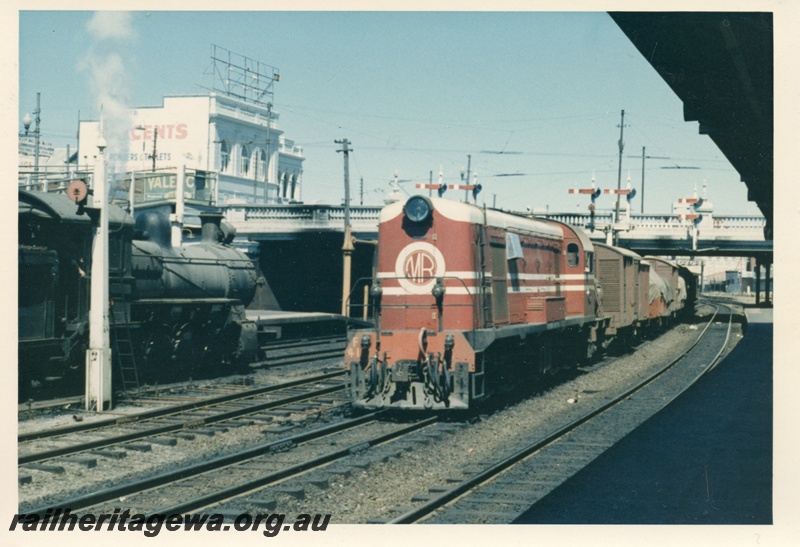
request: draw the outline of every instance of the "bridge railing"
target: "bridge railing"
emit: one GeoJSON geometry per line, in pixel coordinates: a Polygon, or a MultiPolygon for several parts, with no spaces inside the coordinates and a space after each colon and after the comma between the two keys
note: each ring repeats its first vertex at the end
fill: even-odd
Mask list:
{"type": "MultiPolygon", "coordinates": [[[[238,233],[273,233],[310,230],[343,231],[345,214],[343,207],[325,204],[298,204],[276,205],[241,204],[228,204],[225,209],[226,220],[236,226],[238,233]]],[[[382,206],[352,206],[350,210],[351,226],[357,231],[377,232],[379,214],[382,206]]]]}
{"type": "MultiPolygon", "coordinates": [[[[712,238],[763,239],[763,231],[766,224],[766,218],[759,216],[737,216],[729,215],[708,217],[699,221],[696,225],[690,220],[682,219],[676,215],[665,214],[655,215],[633,215],[630,222],[621,222],[618,228],[623,228],[619,235],[624,238],[650,237],[654,234],[676,238],[691,236],[691,231],[695,227],[707,237],[712,238]]],[[[540,216],[586,229],[592,219],[589,215],[577,213],[551,213],[540,216]]],[[[597,214],[594,220],[594,233],[603,233],[608,227],[613,225],[611,214],[597,214]]]]}
{"type": "MultiPolygon", "coordinates": [[[[226,208],[226,219],[236,226],[239,233],[278,233],[312,231],[344,231],[344,207],[339,205],[316,204],[261,205],[255,204],[229,204],[226,208]]],[[[650,238],[655,236],[676,239],[692,239],[694,229],[705,239],[717,238],[722,239],[763,240],[763,232],[766,222],[763,216],[706,216],[697,223],[668,214],[651,215],[633,215],[630,220],[619,224],[621,238],[626,239],[650,238]]],[[[350,210],[351,225],[357,232],[376,232],[381,206],[353,206],[350,210]]],[[[550,213],[536,216],[555,220],[586,229],[591,221],[590,215],[577,213],[550,213]]],[[[607,228],[613,225],[612,214],[601,213],[594,216],[594,230],[591,234],[592,238],[602,238],[607,228]]]]}

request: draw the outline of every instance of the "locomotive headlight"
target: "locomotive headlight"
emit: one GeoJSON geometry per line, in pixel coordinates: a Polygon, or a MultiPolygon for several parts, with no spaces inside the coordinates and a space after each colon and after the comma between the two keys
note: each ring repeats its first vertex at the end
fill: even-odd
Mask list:
{"type": "Polygon", "coordinates": [[[427,198],[423,196],[412,196],[406,203],[404,207],[404,213],[411,222],[418,223],[424,222],[430,218],[433,208],[431,201],[427,198]]]}

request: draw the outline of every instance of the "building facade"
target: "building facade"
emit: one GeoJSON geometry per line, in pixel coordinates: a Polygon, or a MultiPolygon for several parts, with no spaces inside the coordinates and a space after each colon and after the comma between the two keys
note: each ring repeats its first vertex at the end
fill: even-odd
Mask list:
{"type": "MultiPolygon", "coordinates": [[[[289,203],[302,201],[303,150],[285,136],[277,123],[279,116],[269,106],[242,100],[212,91],[209,95],[167,96],[160,107],[138,107],[130,110],[127,119],[117,123],[126,127],[109,128],[110,118],[104,118],[105,137],[108,142],[107,158],[117,172],[144,174],[185,168],[190,171],[209,173],[215,182],[213,186],[213,202],[218,205],[230,203],[289,203]]],[[[99,121],[82,121],[80,125],[77,164],[78,172],[93,171],[99,136],[99,121]]]]}

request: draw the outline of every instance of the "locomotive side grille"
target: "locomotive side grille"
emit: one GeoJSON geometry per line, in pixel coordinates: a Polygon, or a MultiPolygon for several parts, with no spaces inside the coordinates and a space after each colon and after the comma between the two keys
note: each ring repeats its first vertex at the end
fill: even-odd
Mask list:
{"type": "Polygon", "coordinates": [[[621,290],[619,266],[618,259],[606,260],[600,259],[598,269],[598,276],[602,286],[603,292],[603,306],[606,312],[621,312],[621,290]]]}
{"type": "Polygon", "coordinates": [[[529,311],[544,311],[544,300],[540,298],[527,298],[526,309],[529,311]]]}

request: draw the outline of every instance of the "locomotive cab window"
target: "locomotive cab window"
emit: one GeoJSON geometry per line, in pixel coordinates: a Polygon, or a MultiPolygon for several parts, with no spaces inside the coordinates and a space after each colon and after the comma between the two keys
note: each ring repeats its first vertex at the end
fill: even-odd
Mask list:
{"type": "Polygon", "coordinates": [[[568,243],[566,253],[568,267],[574,268],[578,266],[580,262],[580,249],[577,243],[568,243]]]}
{"type": "Polygon", "coordinates": [[[585,262],[586,266],[585,269],[586,273],[593,273],[594,269],[594,260],[593,253],[591,252],[586,252],[585,255],[585,262]]]}

